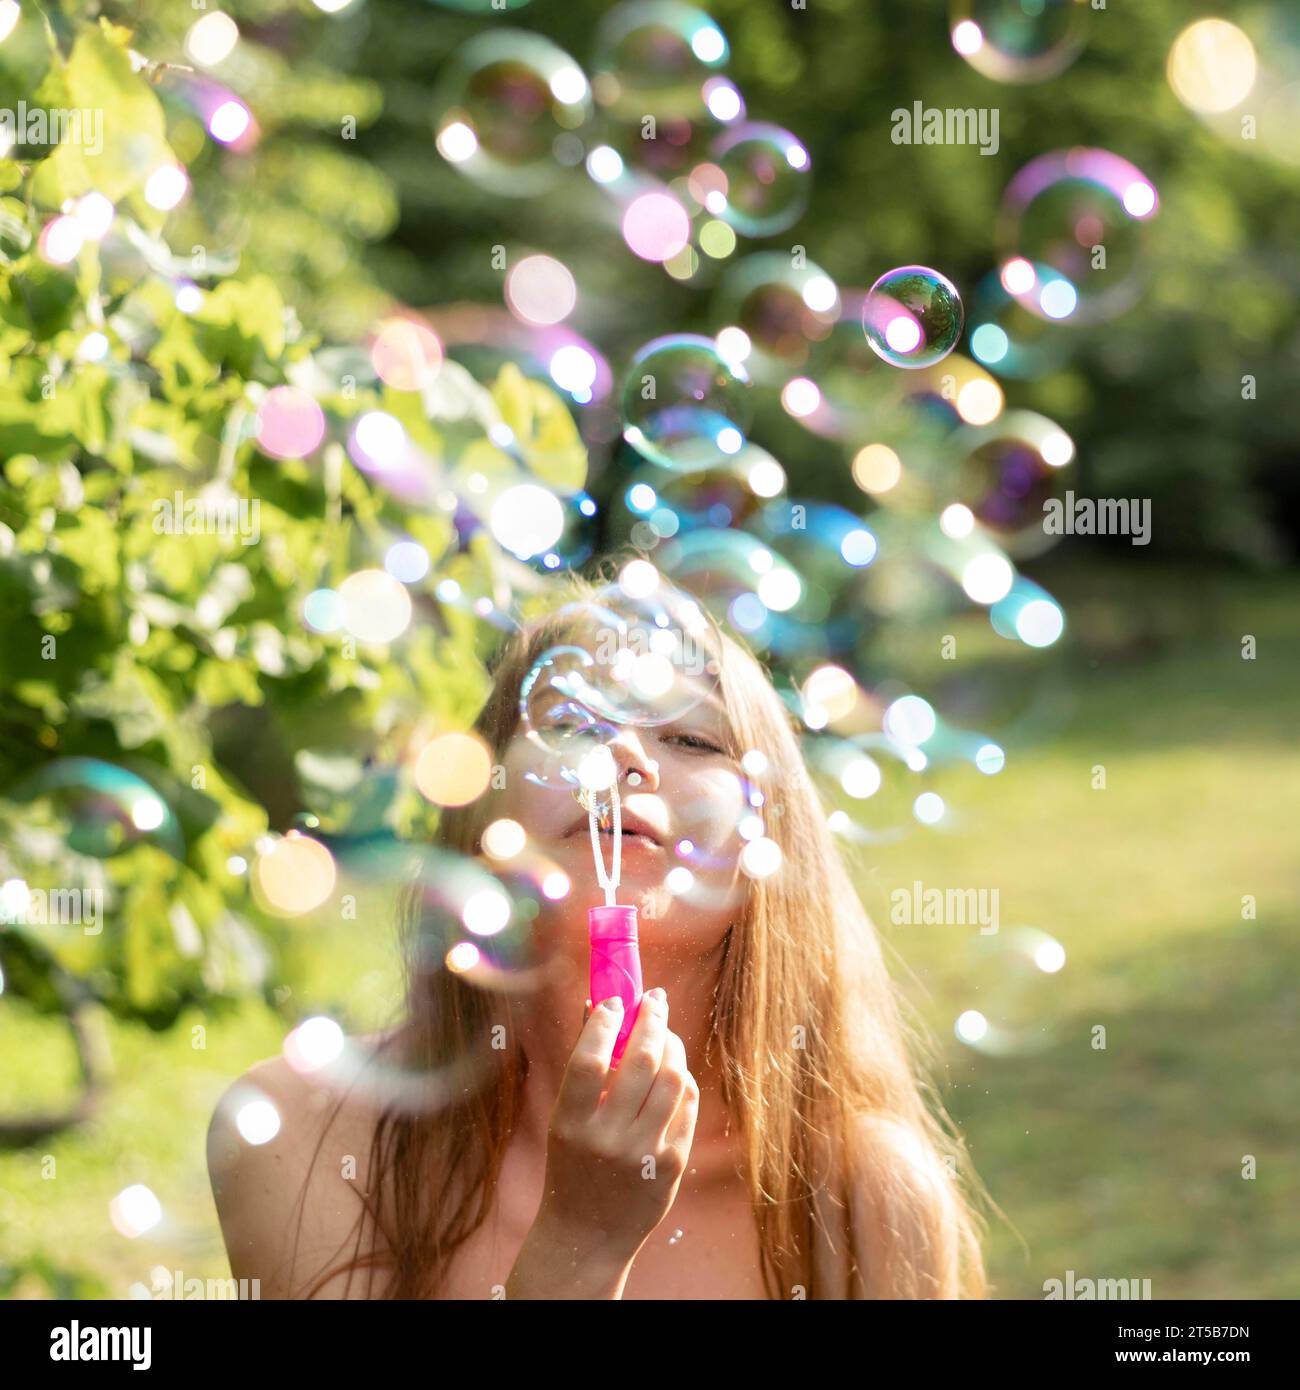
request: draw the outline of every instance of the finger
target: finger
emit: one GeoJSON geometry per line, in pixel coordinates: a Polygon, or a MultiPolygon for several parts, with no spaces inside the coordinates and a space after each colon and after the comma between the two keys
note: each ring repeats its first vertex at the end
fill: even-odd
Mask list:
{"type": "Polygon", "coordinates": [[[665,1134],[664,1143],[666,1147],[680,1150],[684,1157],[689,1155],[698,1118],[699,1098],[698,1086],[693,1077],[691,1077],[665,1134]]]}
{"type": "Polygon", "coordinates": [[[583,1024],[584,1028],[590,1018],[592,1010],[592,1003],[590,999],[586,999],[585,1004],[583,1024]]]}
{"type": "Polygon", "coordinates": [[[557,1100],[557,1108],[580,1119],[594,1114],[607,1083],[612,1053],[623,1018],[621,1001],[614,997],[593,1010],[582,1031],[567,1064],[557,1100]]]}
{"type": "Polygon", "coordinates": [[[636,1122],[638,1134],[649,1148],[657,1148],[664,1140],[669,1126],[690,1083],[684,1044],[678,1035],[667,1030],[662,1064],[636,1122]]]}
{"type": "Polygon", "coordinates": [[[662,1063],[669,1008],[664,991],[658,988],[643,995],[638,1015],[630,1033],[603,1107],[603,1112],[611,1124],[625,1129],[633,1124],[644,1103],[662,1063]]]}

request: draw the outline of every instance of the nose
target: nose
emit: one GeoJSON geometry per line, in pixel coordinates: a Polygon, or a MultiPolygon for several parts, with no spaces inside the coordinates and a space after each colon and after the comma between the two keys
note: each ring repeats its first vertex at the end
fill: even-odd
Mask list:
{"type": "Polygon", "coordinates": [[[659,788],[659,764],[647,754],[638,732],[631,728],[624,728],[610,746],[610,750],[615,760],[620,786],[629,790],[649,792],[657,792],[659,788]]]}

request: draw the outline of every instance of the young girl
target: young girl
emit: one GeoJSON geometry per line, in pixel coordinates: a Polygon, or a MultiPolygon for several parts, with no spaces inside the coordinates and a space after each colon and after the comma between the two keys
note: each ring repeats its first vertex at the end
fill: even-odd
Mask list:
{"type": "Polygon", "coordinates": [[[415,1105],[357,1086],[340,1098],[277,1058],[256,1065],[219,1103],[207,1139],[210,1177],[234,1276],[260,1279],[263,1297],[766,1299],[954,1298],[984,1296],[979,1220],[943,1155],[963,1156],[936,1101],[927,1106],[878,941],[842,864],[784,706],[756,660],[728,637],[710,639],[717,687],[668,724],[622,724],[612,744],[623,814],[621,902],[638,904],[645,997],[620,1063],[610,1068],[621,1012],[587,996],[587,907],[599,901],[586,811],[540,773],[545,752],[519,728],[520,687],[540,656],[573,636],[567,609],[515,634],[497,655],[492,692],[475,725],[506,772],[501,786],[442,816],[438,837],[447,850],[478,857],[485,827],[505,818],[525,828],[530,848],[567,874],[575,889],[559,902],[544,900],[531,932],[549,966],[516,991],[485,990],[417,948],[411,955],[407,1021],[373,1042],[375,1058],[444,1081],[435,1100],[415,1105]],[[754,786],[763,790],[763,835],[780,847],[780,868],[761,878],[741,873],[742,827],[754,786]],[[246,1145],[234,1120],[239,1103],[256,1092],[275,1104],[282,1126],[270,1144],[246,1145]],[[689,852],[690,892],[673,894],[664,883],[689,852]]]}

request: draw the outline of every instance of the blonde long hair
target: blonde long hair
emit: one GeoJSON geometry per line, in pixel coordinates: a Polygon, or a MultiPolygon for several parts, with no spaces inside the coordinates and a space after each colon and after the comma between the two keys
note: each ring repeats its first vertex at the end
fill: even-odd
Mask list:
{"type": "MultiPolygon", "coordinates": [[[[719,636],[719,692],[735,750],[761,749],[769,760],[763,783],[780,811],[766,820],[766,833],[780,845],[785,870],[752,883],[746,907],[727,935],[716,989],[707,1064],[714,1067],[745,1157],[744,1170],[760,1244],[764,1285],[771,1298],[961,1298],[987,1295],[982,1255],[984,1191],[969,1166],[963,1143],[923,1074],[931,1060],[923,1031],[907,1016],[885,966],[881,946],[828,830],[822,804],[802,758],[791,718],[759,663],[732,638],[719,636]]],[[[487,1220],[521,1105],[528,1060],[519,1044],[503,1052],[488,1085],[472,1086],[431,1114],[389,1106],[380,1114],[372,1140],[370,1177],[352,1258],[321,1275],[306,1296],[343,1271],[386,1269],[383,1298],[437,1298],[456,1250],[487,1220]],[[367,1216],[378,1239],[362,1249],[367,1216]]],[[[452,971],[427,969],[414,939],[408,947],[408,1013],[398,1042],[406,1064],[438,1074],[477,1048],[503,1004],[452,971]]],[[[474,727],[501,760],[517,729],[519,688],[535,659],[565,638],[565,617],[548,615],[511,636],[491,663],[492,689],[474,727]]],[[[481,801],[443,814],[437,839],[449,850],[472,856],[489,815],[481,801]]],[[[575,580],[577,597],[590,590],[575,580]]]]}

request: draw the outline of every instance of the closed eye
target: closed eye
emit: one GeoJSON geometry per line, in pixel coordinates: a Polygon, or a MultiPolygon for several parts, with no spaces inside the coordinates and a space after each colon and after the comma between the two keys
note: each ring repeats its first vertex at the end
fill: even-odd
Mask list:
{"type": "Polygon", "coordinates": [[[674,742],[697,751],[721,755],[726,751],[712,741],[700,735],[687,733],[679,733],[666,736],[664,742],[674,742]]]}

